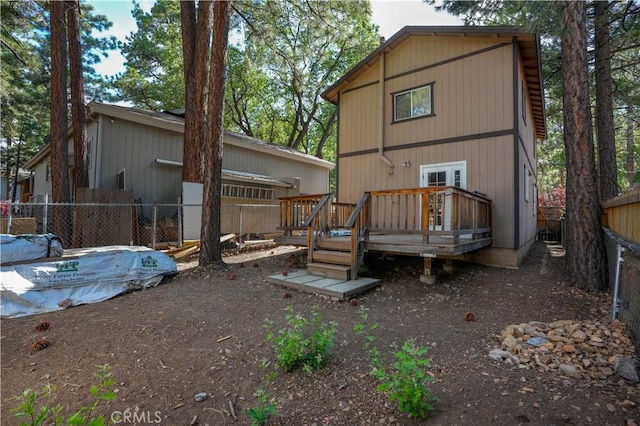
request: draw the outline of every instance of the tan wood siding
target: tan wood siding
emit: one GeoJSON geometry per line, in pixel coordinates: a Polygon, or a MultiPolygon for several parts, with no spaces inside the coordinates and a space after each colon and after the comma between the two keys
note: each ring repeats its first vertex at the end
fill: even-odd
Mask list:
{"type": "Polygon", "coordinates": [[[520,184],[519,211],[519,246],[524,246],[535,240],[536,234],[536,226],[537,202],[535,188],[537,180],[536,167],[536,145],[535,129],[526,84],[524,86],[524,94],[525,114],[522,110],[523,104],[523,94],[522,85],[525,78],[523,64],[519,59],[518,76],[518,87],[516,87],[518,111],[519,158],[520,162],[519,167],[520,173],[519,180],[520,184]],[[531,173],[530,179],[526,178],[525,173],[531,173]],[[529,197],[528,201],[526,198],[527,193],[529,197]]]}
{"type": "Polygon", "coordinates": [[[378,121],[375,117],[379,116],[379,84],[374,84],[356,90],[341,94],[340,99],[340,114],[339,139],[341,142],[339,146],[339,153],[341,154],[377,148],[379,137],[379,126],[375,125],[378,121]]]}
{"type": "Polygon", "coordinates": [[[493,223],[500,225],[493,228],[493,247],[513,248],[514,213],[513,136],[506,136],[459,142],[455,142],[431,146],[384,152],[386,156],[397,165],[391,176],[388,169],[379,159],[377,153],[350,157],[341,158],[338,165],[340,172],[339,191],[339,203],[356,203],[365,191],[420,187],[420,165],[467,160],[467,189],[484,193],[492,200],[493,223]],[[411,166],[407,167],[402,166],[405,161],[410,161],[411,166]]]}
{"type": "Polygon", "coordinates": [[[385,146],[400,145],[413,142],[424,141],[489,132],[513,128],[512,113],[513,107],[510,66],[512,54],[509,46],[465,58],[387,81],[385,89],[385,120],[388,124],[385,139],[385,146]],[[434,81],[433,110],[435,116],[391,124],[393,120],[393,104],[392,93],[427,84],[434,81]]]}

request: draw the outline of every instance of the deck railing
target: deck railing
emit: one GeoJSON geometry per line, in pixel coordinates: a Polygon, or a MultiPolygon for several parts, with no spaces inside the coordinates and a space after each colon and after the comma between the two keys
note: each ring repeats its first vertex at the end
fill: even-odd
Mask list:
{"type": "Polygon", "coordinates": [[[491,228],[491,201],[482,194],[468,191],[457,187],[445,186],[394,190],[374,191],[370,192],[370,218],[369,231],[374,232],[413,233],[422,232],[425,242],[429,243],[429,236],[453,236],[453,243],[458,244],[460,235],[468,235],[472,238],[489,235],[491,228]]]}
{"type": "Polygon", "coordinates": [[[438,239],[438,244],[458,244],[461,238],[475,239],[489,237],[491,230],[491,202],[485,195],[455,187],[448,186],[376,191],[366,192],[357,205],[331,203],[329,194],[312,195],[280,198],[280,229],[285,231],[285,235],[291,236],[293,231],[307,231],[307,242],[309,250],[309,262],[313,257],[313,250],[319,237],[328,235],[331,229],[347,229],[351,231],[351,258],[352,273],[356,276],[363,252],[362,244],[367,241],[370,232],[402,234],[422,234],[424,243],[429,244],[432,236],[444,237],[438,239]]]}
{"type": "Polygon", "coordinates": [[[301,231],[307,229],[306,222],[315,208],[325,197],[330,196],[330,194],[317,194],[313,195],[306,195],[286,197],[279,198],[280,212],[280,217],[278,229],[284,231],[285,236],[291,236],[294,231],[301,231]]]}

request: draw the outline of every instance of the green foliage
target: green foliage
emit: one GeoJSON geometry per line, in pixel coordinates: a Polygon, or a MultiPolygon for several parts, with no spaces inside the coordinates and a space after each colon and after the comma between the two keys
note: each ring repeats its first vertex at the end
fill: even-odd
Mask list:
{"type": "Polygon", "coordinates": [[[336,340],[336,322],[324,322],[319,314],[314,310],[309,320],[299,313],[294,313],[293,308],[289,306],[285,318],[288,326],[278,329],[270,319],[266,321],[265,327],[270,330],[267,335],[267,341],[273,344],[276,354],[276,368],[281,368],[287,371],[291,371],[300,366],[306,371],[323,367],[327,362],[336,340]]]}
{"type": "Polygon", "coordinates": [[[21,421],[20,426],[61,425],[78,425],[101,426],[106,425],[107,421],[104,416],[92,416],[94,412],[102,402],[115,400],[116,396],[111,388],[116,384],[111,376],[110,367],[105,363],[95,374],[98,383],[92,385],[89,390],[94,399],[91,405],[82,407],[67,418],[62,414],[64,407],[56,401],[57,387],[47,383],[41,392],[26,388],[21,394],[15,398],[20,402],[12,411],[15,417],[26,419],[21,421]]]}
{"type": "Polygon", "coordinates": [[[277,416],[278,412],[274,403],[269,401],[268,394],[262,389],[258,389],[253,396],[261,403],[258,406],[247,409],[249,418],[250,417],[252,426],[261,426],[266,425],[270,416],[277,416]]]}
{"type": "Polygon", "coordinates": [[[393,371],[389,372],[385,366],[380,352],[374,344],[376,338],[370,333],[377,328],[377,323],[369,324],[367,310],[361,307],[360,312],[362,321],[354,326],[354,333],[365,337],[365,348],[369,354],[372,367],[371,375],[380,381],[376,391],[388,393],[390,402],[397,402],[399,411],[408,413],[413,417],[426,419],[434,409],[433,403],[439,399],[432,395],[429,383],[436,379],[429,373],[430,359],[426,357],[429,347],[417,345],[414,340],[409,340],[404,343],[400,351],[395,353],[396,362],[393,363],[393,371]]]}
{"type": "Polygon", "coordinates": [[[393,363],[394,370],[390,375],[383,369],[376,369],[373,376],[382,382],[377,387],[378,392],[388,392],[390,401],[397,401],[398,409],[402,412],[406,412],[417,418],[427,418],[434,408],[433,403],[438,400],[432,393],[428,383],[436,379],[429,373],[430,359],[425,356],[429,349],[424,346],[418,346],[412,339],[403,344],[402,349],[394,354],[397,361],[393,363]]]}

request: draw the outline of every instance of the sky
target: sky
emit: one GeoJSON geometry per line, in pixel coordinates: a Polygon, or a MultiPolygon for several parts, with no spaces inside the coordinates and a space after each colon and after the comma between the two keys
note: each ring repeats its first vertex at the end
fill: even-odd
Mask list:
{"type": "MultiPolygon", "coordinates": [[[[457,18],[442,12],[436,12],[433,7],[425,4],[420,0],[371,0],[373,14],[372,21],[379,26],[379,34],[387,39],[403,27],[409,25],[462,25],[461,21],[457,18]]],[[[113,35],[123,42],[128,34],[136,31],[137,27],[131,15],[132,5],[132,0],[90,0],[86,2],[94,6],[94,14],[104,14],[113,24],[111,30],[100,34],[107,36],[113,35]]],[[[101,63],[95,66],[96,71],[102,75],[109,76],[124,71],[124,57],[117,51],[111,51],[108,58],[103,58],[101,63]]],[[[148,11],[153,4],[153,0],[138,0],[144,10],[148,11]]]]}

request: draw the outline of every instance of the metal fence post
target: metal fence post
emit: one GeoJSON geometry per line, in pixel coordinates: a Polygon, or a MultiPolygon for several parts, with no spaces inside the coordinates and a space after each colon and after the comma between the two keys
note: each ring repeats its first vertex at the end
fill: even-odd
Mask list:
{"type": "Polygon", "coordinates": [[[45,204],[43,210],[43,225],[42,223],[43,228],[42,233],[47,233],[48,223],[48,209],[49,199],[48,194],[45,194],[44,197],[45,204]]]}
{"type": "Polygon", "coordinates": [[[152,246],[151,248],[155,250],[156,246],[156,242],[157,222],[157,203],[155,200],[154,203],[152,211],[152,246]]]}
{"type": "Polygon", "coordinates": [[[243,230],[243,213],[242,211],[243,207],[241,204],[239,207],[239,231],[241,240],[242,240],[243,230]]]}
{"type": "Polygon", "coordinates": [[[177,219],[178,223],[178,246],[182,248],[183,242],[183,235],[182,214],[182,198],[178,196],[178,215],[177,219]]]}
{"type": "Polygon", "coordinates": [[[620,286],[620,275],[621,265],[624,260],[622,256],[624,249],[620,244],[616,244],[616,260],[614,280],[614,292],[613,299],[612,316],[612,320],[616,320],[618,318],[620,306],[619,296],[620,286]]]}

